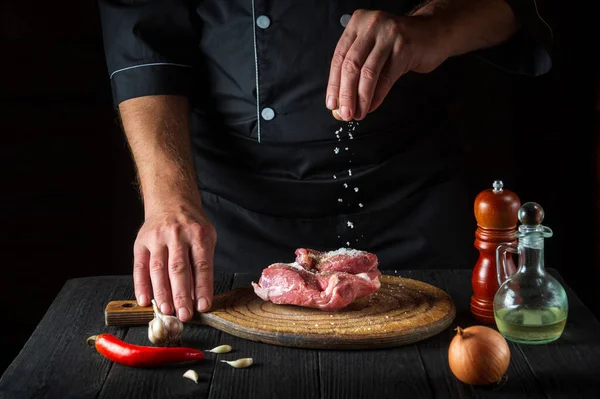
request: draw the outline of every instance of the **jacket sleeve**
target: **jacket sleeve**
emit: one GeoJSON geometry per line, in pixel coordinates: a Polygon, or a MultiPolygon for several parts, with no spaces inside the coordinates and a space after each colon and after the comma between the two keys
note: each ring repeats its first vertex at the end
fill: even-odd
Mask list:
{"type": "Polygon", "coordinates": [[[99,7],[105,53],[115,106],[127,99],[150,95],[168,94],[189,96],[191,90],[199,43],[198,30],[192,19],[191,6],[187,0],[99,0],[99,7]]]}
{"type": "Polygon", "coordinates": [[[505,0],[512,9],[521,26],[518,32],[506,42],[493,48],[477,51],[472,54],[479,57],[508,72],[534,76],[544,75],[552,68],[552,51],[554,44],[554,33],[550,16],[553,0],[505,0]]]}

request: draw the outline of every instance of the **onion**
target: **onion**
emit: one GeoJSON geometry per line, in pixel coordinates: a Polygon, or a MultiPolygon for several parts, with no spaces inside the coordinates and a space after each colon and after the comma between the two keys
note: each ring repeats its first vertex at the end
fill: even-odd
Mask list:
{"type": "Polygon", "coordinates": [[[507,341],[498,331],[486,326],[473,326],[463,329],[459,326],[455,329],[457,333],[450,343],[448,354],[449,365],[454,376],[464,383],[472,385],[487,385],[499,382],[507,371],[510,361],[510,350],[507,341]]]}

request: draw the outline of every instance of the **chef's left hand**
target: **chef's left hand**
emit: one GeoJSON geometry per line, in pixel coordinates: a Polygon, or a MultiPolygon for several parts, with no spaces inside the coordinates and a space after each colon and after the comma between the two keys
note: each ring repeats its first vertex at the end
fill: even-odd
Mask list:
{"type": "Polygon", "coordinates": [[[427,17],[419,16],[397,16],[381,11],[357,10],[353,14],[336,47],[332,60],[326,98],[326,105],[337,119],[346,121],[363,119],[366,115],[379,107],[397,79],[408,72],[427,73],[439,66],[447,57],[438,39],[438,29],[434,21],[427,17]]]}

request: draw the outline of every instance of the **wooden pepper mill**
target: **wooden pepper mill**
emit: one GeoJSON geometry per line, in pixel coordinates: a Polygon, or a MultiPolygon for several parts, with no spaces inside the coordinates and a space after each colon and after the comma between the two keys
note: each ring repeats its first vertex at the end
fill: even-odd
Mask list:
{"type": "MultiPolygon", "coordinates": [[[[474,245],[479,251],[480,255],[472,273],[472,284],[473,294],[471,298],[470,307],[472,314],[481,322],[488,324],[496,324],[493,312],[493,299],[499,287],[497,274],[496,249],[500,243],[518,243],[515,235],[519,209],[521,205],[519,197],[512,191],[504,189],[502,180],[493,181],[493,189],[487,189],[479,193],[474,202],[474,210],[477,226],[474,245]]],[[[507,253],[506,264],[508,273],[513,274],[516,270],[511,254],[507,253]]]]}

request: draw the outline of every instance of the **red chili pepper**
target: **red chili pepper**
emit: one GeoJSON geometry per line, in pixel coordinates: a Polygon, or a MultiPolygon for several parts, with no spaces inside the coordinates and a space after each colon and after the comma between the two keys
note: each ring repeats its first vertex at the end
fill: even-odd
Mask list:
{"type": "Polygon", "coordinates": [[[88,338],[86,342],[90,347],[93,345],[97,351],[110,360],[131,367],[152,367],[203,359],[205,355],[201,351],[193,348],[185,347],[158,347],[134,345],[125,342],[110,334],[99,334],[88,338]]]}

